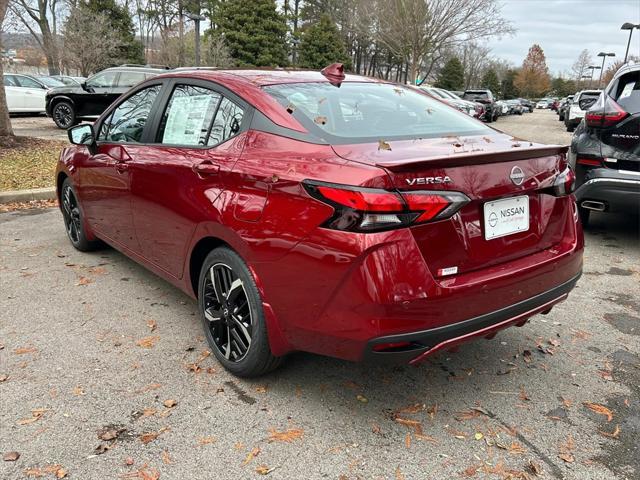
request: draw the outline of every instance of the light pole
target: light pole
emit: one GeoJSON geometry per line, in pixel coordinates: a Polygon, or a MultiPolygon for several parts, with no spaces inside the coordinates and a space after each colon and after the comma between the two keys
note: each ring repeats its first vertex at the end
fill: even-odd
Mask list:
{"type": "Polygon", "coordinates": [[[200,22],[206,20],[206,17],[198,14],[187,13],[183,14],[192,21],[193,19],[195,26],[195,66],[198,67],[200,66],[200,22]]]}
{"type": "Polygon", "coordinates": [[[625,55],[624,63],[628,62],[626,61],[628,56],[630,43],[634,27],[635,28],[640,29],[640,24],[634,24],[627,22],[626,22],[621,26],[621,30],[629,30],[629,37],[625,55]]]}
{"type": "Polygon", "coordinates": [[[604,69],[604,67],[605,61],[607,56],[615,57],[615,53],[609,53],[601,52],[596,55],[603,58],[602,63],[601,69],[600,70],[600,74],[598,82],[598,87],[600,87],[600,85],[604,69]]]}
{"type": "Polygon", "coordinates": [[[586,68],[591,70],[591,71],[588,89],[589,88],[591,88],[591,86],[593,78],[593,74],[594,70],[601,69],[601,67],[599,66],[589,66],[586,68]]]}

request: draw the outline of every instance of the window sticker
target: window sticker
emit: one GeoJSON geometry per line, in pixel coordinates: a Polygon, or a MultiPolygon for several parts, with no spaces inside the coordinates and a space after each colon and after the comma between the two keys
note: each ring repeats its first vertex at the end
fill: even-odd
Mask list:
{"type": "Polygon", "coordinates": [[[163,136],[162,143],[166,144],[189,145],[203,145],[209,126],[204,123],[208,117],[207,112],[215,106],[212,103],[218,98],[210,94],[200,95],[173,97],[163,136]]]}
{"type": "Polygon", "coordinates": [[[635,86],[636,81],[632,81],[628,83],[627,83],[623,89],[618,99],[618,100],[626,98],[630,96],[631,96],[635,86]]]}

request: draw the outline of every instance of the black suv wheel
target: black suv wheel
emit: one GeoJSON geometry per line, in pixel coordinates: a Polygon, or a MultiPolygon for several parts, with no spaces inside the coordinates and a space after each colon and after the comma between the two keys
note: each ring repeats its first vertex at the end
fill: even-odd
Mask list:
{"type": "Polygon", "coordinates": [[[53,106],[52,113],[52,117],[55,123],[59,128],[63,129],[67,129],[73,126],[78,123],[76,119],[75,111],[73,106],[70,102],[66,101],[60,101],[53,106]]]}

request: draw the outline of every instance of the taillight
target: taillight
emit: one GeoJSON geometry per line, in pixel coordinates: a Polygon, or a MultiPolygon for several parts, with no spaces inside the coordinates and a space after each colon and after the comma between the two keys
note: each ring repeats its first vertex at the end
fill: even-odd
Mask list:
{"type": "Polygon", "coordinates": [[[553,185],[553,194],[556,196],[565,196],[570,194],[574,192],[575,187],[576,177],[574,171],[568,166],[564,171],[559,174],[556,178],[553,185]]]}
{"type": "Polygon", "coordinates": [[[467,196],[459,192],[437,191],[428,191],[402,192],[324,183],[307,180],[302,182],[307,192],[316,199],[334,208],[334,214],[321,226],[331,229],[358,232],[368,232],[381,231],[444,219],[453,215],[463,206],[470,201],[467,196]]]}
{"type": "Polygon", "coordinates": [[[593,166],[598,167],[602,166],[602,159],[583,158],[579,157],[578,157],[576,161],[577,164],[588,166],[593,166]]]}
{"type": "Polygon", "coordinates": [[[585,115],[585,121],[588,127],[592,127],[601,128],[613,126],[628,116],[627,112],[608,95],[603,93],[600,97],[597,103],[588,110],[585,115]]]}

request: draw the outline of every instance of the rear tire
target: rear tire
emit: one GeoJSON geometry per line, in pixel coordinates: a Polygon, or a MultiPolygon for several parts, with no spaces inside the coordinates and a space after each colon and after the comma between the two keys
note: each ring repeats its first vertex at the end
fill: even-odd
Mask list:
{"type": "Polygon", "coordinates": [[[67,101],[60,101],[54,105],[51,114],[54,122],[58,128],[63,129],[67,129],[77,124],[76,115],[75,109],[71,103],[67,101]]]}
{"type": "Polygon", "coordinates": [[[62,185],[60,199],[60,205],[68,238],[73,247],[80,251],[85,252],[96,250],[103,246],[101,241],[88,241],[84,226],[84,219],[77,195],[70,178],[66,178],[62,185]]]}
{"type": "Polygon", "coordinates": [[[269,344],[261,297],[251,273],[242,258],[229,248],[221,247],[211,251],[204,261],[200,272],[198,290],[198,304],[206,339],[213,353],[225,369],[239,377],[254,377],[263,375],[277,368],[282,362],[283,358],[274,356],[271,352],[269,344]]]}

